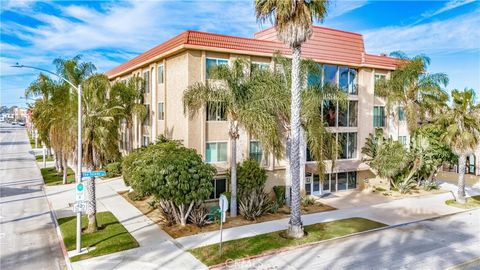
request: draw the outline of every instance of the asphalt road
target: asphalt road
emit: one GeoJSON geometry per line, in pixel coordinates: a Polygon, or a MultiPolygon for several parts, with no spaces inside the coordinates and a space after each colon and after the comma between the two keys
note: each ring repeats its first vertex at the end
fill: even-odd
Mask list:
{"type": "Polygon", "coordinates": [[[227,269],[349,269],[361,270],[366,269],[418,269],[423,270],[446,269],[463,269],[467,270],[480,269],[480,209],[472,211],[460,213],[445,217],[378,231],[337,240],[328,241],[311,246],[279,253],[272,255],[251,260],[239,261],[232,261],[227,269]]]}
{"type": "Polygon", "coordinates": [[[33,157],[25,128],[8,124],[0,123],[0,270],[20,270],[27,269],[44,270],[67,269],[56,232],[53,217],[50,211],[46,197],[42,188],[43,182],[40,172],[33,157]]]}

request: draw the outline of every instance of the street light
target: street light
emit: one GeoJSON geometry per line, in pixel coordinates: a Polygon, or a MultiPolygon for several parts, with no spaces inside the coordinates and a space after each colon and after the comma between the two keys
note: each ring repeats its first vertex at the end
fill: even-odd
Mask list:
{"type": "MultiPolygon", "coordinates": [[[[77,90],[78,102],[77,100],[78,105],[77,118],[77,184],[82,183],[82,141],[81,137],[82,131],[82,121],[81,98],[82,94],[81,89],[81,84],[76,86],[65,78],[55,73],[48,70],[36,67],[23,65],[17,63],[11,67],[20,68],[28,68],[42,71],[53,75],[59,78],[67,83],[72,87],[77,90]]],[[[77,253],[81,253],[81,212],[77,212],[77,217],[76,240],[76,249],[77,253]]]]}

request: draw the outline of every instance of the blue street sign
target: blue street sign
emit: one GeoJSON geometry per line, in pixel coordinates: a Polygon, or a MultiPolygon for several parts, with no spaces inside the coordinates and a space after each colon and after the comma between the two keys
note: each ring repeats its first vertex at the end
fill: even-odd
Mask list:
{"type": "Polygon", "coordinates": [[[106,176],[106,172],[104,171],[91,171],[89,172],[82,172],[82,177],[101,177],[106,176]]]}
{"type": "Polygon", "coordinates": [[[78,192],[82,192],[84,188],[84,187],[82,183],[78,183],[76,186],[76,188],[78,192]]]}

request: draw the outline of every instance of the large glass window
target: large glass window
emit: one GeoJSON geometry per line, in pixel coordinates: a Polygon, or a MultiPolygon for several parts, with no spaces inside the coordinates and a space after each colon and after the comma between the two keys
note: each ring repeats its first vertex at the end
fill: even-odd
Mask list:
{"type": "Polygon", "coordinates": [[[270,64],[268,63],[256,62],[252,62],[251,65],[251,70],[252,72],[256,70],[268,70],[270,68],[270,64]]]}
{"type": "Polygon", "coordinates": [[[227,143],[225,142],[214,142],[210,143],[206,143],[206,154],[205,161],[208,162],[223,162],[227,161],[227,143]]]}
{"type": "Polygon", "coordinates": [[[476,159],[475,155],[471,154],[473,155],[468,156],[466,162],[466,173],[469,174],[475,174],[475,165],[476,159]]]}
{"type": "Polygon", "coordinates": [[[398,120],[401,121],[405,121],[405,111],[403,107],[398,107],[398,120]]]}
{"type": "MultiPolygon", "coordinates": [[[[375,74],[374,76],[375,84],[378,81],[382,80],[386,80],[386,75],[384,74],[375,74]]],[[[378,95],[377,94],[375,90],[377,89],[374,89],[374,95],[378,95]]]]}
{"type": "Polygon", "coordinates": [[[249,154],[250,159],[257,161],[260,164],[262,160],[262,151],[261,147],[260,142],[256,141],[250,141],[249,154]]]}
{"type": "Polygon", "coordinates": [[[206,111],[207,109],[206,118],[207,116],[207,121],[227,121],[226,117],[225,108],[224,104],[220,102],[213,103],[208,101],[206,111]]]}
{"type": "Polygon", "coordinates": [[[210,72],[213,67],[220,65],[228,65],[228,60],[224,59],[220,59],[208,58],[206,60],[206,70],[207,80],[210,76],[210,72]]]}
{"type": "Polygon", "coordinates": [[[358,93],[358,89],[357,70],[352,68],[349,68],[349,74],[348,89],[348,93],[352,95],[357,95],[358,93]]]}
{"type": "Polygon", "coordinates": [[[355,127],[357,126],[358,108],[358,101],[349,101],[349,105],[348,120],[348,126],[351,127],[355,127]]]}
{"type": "Polygon", "coordinates": [[[348,91],[349,81],[348,83],[349,75],[349,68],[345,67],[339,67],[339,86],[342,90],[342,91],[346,92],[348,91]]]}
{"type": "Polygon", "coordinates": [[[348,180],[346,171],[341,173],[337,173],[337,186],[339,191],[342,190],[346,190],[347,188],[347,184],[348,180]]]}
{"type": "Polygon", "coordinates": [[[348,113],[349,105],[348,103],[346,104],[338,104],[338,126],[340,127],[344,127],[348,126],[348,113]]]}
{"type": "Polygon", "coordinates": [[[157,78],[158,85],[159,84],[163,84],[164,82],[164,66],[162,65],[158,65],[157,78]]]}
{"type": "Polygon", "coordinates": [[[223,192],[224,194],[227,190],[227,182],[226,178],[217,178],[212,180],[213,189],[212,193],[209,198],[210,199],[218,199],[223,192]]]}
{"type": "Polygon", "coordinates": [[[383,127],[385,127],[385,111],[383,106],[374,106],[373,119],[373,124],[374,128],[383,127]]]}
{"type": "Polygon", "coordinates": [[[149,93],[149,88],[150,82],[149,73],[150,75],[149,71],[145,71],[143,75],[144,83],[143,81],[144,87],[144,89],[145,93],[149,93]]]}
{"type": "Polygon", "coordinates": [[[338,133],[339,156],[339,159],[352,159],[357,157],[357,135],[356,131],[351,133],[338,133]]]}
{"type": "Polygon", "coordinates": [[[355,189],[357,184],[357,172],[353,171],[354,172],[348,172],[348,189],[355,189]]]}
{"type": "Polygon", "coordinates": [[[164,120],[164,114],[165,116],[164,109],[164,104],[165,103],[161,102],[159,103],[158,104],[158,120],[164,120]]]}
{"type": "Polygon", "coordinates": [[[331,127],[336,126],[336,102],[331,101],[329,100],[325,100],[323,103],[323,114],[325,123],[327,123],[327,125],[331,127]]]}
{"type": "Polygon", "coordinates": [[[319,85],[321,85],[322,81],[322,66],[319,64],[317,64],[318,70],[315,72],[309,72],[307,78],[307,82],[308,86],[319,85]]]}
{"type": "Polygon", "coordinates": [[[337,84],[337,73],[338,67],[333,65],[324,65],[324,83],[337,84]]]}

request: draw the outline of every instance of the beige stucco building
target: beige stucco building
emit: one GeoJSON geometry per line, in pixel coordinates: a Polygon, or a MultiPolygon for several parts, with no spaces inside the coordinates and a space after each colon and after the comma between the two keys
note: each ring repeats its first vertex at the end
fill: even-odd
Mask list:
{"type": "MultiPolygon", "coordinates": [[[[112,81],[126,79],[132,76],[142,76],[146,82],[145,102],[149,111],[149,118],[143,124],[135,120],[134,147],[139,147],[154,141],[157,136],[162,135],[172,139],[181,140],[186,147],[193,148],[218,169],[218,178],[214,183],[216,190],[211,198],[216,198],[220,193],[228,189],[224,175],[229,166],[228,162],[230,154],[228,130],[228,123],[223,115],[215,115],[204,109],[192,118],[185,114],[182,102],[183,91],[190,85],[197,82],[205,82],[208,76],[207,71],[209,66],[225,64],[238,57],[248,58],[255,64],[273,68],[272,55],[278,51],[287,56],[290,55],[290,50],[277,40],[275,30],[271,28],[258,33],[252,38],[245,38],[193,31],[186,31],[106,73],[112,81]]],[[[339,84],[349,95],[349,107],[343,111],[335,104],[328,102],[324,105],[323,114],[330,129],[335,133],[344,150],[339,156],[332,174],[321,184],[314,163],[310,159],[306,146],[303,147],[302,186],[307,194],[317,195],[362,187],[365,179],[373,176],[366,164],[362,162],[361,149],[368,135],[373,132],[375,127],[383,128],[386,134],[407,144],[409,138],[402,110],[397,108],[391,116],[386,116],[385,102],[374,94],[374,84],[376,79],[382,76],[388,77],[390,72],[396,68],[397,59],[365,53],[362,35],[323,27],[313,27],[313,37],[303,46],[302,57],[311,59],[323,65],[322,81],[339,84]]],[[[237,157],[239,161],[249,158],[257,159],[269,172],[267,188],[277,185],[285,185],[285,160],[275,160],[272,155],[261,152],[261,145],[242,130],[239,140],[237,157]]]]}

